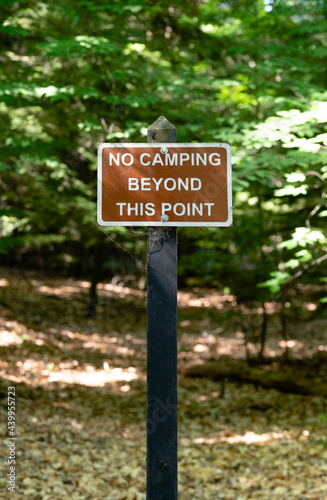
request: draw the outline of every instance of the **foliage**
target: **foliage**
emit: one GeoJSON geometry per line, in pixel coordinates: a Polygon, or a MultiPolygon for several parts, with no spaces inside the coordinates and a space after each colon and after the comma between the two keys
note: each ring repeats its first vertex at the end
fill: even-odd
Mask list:
{"type": "MultiPolygon", "coordinates": [[[[14,249],[17,261],[36,249],[62,261],[64,255],[84,268],[91,252],[104,237],[96,225],[96,150],[98,142],[145,141],[146,128],[160,115],[165,115],[177,128],[179,142],[232,142],[235,198],[234,228],[220,230],[184,229],[180,231],[180,282],[228,287],[242,300],[253,298],[267,299],[271,293],[283,294],[300,278],[310,283],[322,284],[320,278],[326,268],[327,243],[326,239],[327,119],[326,95],[327,7],[321,0],[226,1],[218,6],[213,0],[185,2],[138,0],[44,2],[37,0],[4,2],[2,11],[1,46],[2,75],[0,79],[1,149],[1,253],[14,249]]],[[[126,269],[122,246],[138,260],[144,249],[145,239],[142,232],[133,232],[133,243],[127,229],[110,228],[110,261],[116,271],[126,269]]]]}

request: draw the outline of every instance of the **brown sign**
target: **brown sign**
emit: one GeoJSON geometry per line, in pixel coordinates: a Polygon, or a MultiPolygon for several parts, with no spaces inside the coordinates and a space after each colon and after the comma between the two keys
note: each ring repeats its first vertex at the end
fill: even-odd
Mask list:
{"type": "Polygon", "coordinates": [[[229,144],[210,143],[194,144],[171,143],[167,144],[100,144],[98,151],[98,224],[102,226],[217,226],[232,226],[231,149],[229,144]]]}

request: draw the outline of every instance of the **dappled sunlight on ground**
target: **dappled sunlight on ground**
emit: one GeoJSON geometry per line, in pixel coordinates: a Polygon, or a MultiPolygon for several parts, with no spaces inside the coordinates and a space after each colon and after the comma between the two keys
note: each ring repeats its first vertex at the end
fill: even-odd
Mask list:
{"type": "Polygon", "coordinates": [[[292,439],[291,435],[288,431],[280,432],[274,432],[270,433],[258,434],[252,431],[248,431],[243,435],[228,435],[228,432],[223,432],[217,436],[208,438],[200,437],[196,438],[191,441],[187,439],[181,439],[181,443],[208,444],[213,444],[221,442],[253,444],[264,443],[278,439],[286,438],[287,439],[292,439]]]}
{"type": "Polygon", "coordinates": [[[50,286],[42,285],[40,286],[38,281],[34,280],[31,280],[31,284],[34,286],[36,291],[42,294],[55,295],[64,297],[68,297],[79,292],[84,289],[89,289],[90,283],[86,281],[73,282],[73,284],[68,284],[56,286],[50,286]]]}
{"type": "Polygon", "coordinates": [[[271,433],[257,434],[251,431],[247,431],[243,436],[231,436],[222,438],[222,440],[231,443],[244,443],[248,444],[257,443],[263,443],[265,442],[283,438],[288,437],[289,433],[277,432],[271,433]]]}
{"type": "Polygon", "coordinates": [[[83,366],[84,370],[75,370],[63,369],[59,367],[59,371],[53,370],[44,372],[48,375],[48,382],[63,382],[67,384],[81,384],[90,387],[102,387],[113,382],[129,382],[133,380],[138,380],[140,376],[136,368],[130,367],[126,369],[118,368],[103,370],[97,370],[92,366],[83,366]]]}
{"type": "Polygon", "coordinates": [[[22,344],[23,340],[19,334],[14,331],[11,332],[7,330],[2,330],[0,333],[0,345],[3,346],[8,346],[14,344],[18,345],[18,344],[22,344]]]}
{"type": "Polygon", "coordinates": [[[212,290],[202,290],[196,289],[196,293],[194,292],[188,292],[178,291],[178,307],[191,307],[200,308],[204,307],[207,308],[211,307],[216,309],[221,310],[227,305],[236,306],[237,302],[235,296],[212,290]]]}
{"type": "Polygon", "coordinates": [[[17,383],[22,382],[28,385],[42,386],[57,382],[64,384],[79,384],[90,387],[103,387],[108,384],[119,382],[128,382],[135,380],[145,379],[145,375],[136,368],[131,366],[126,368],[115,367],[111,368],[108,362],[104,362],[103,369],[96,369],[93,365],[87,364],[80,366],[77,361],[56,364],[52,363],[46,363],[42,360],[26,359],[23,361],[18,361],[13,369],[8,369],[8,362],[1,362],[0,367],[0,378],[17,383]]]}
{"type": "MultiPolygon", "coordinates": [[[[224,308],[224,305],[230,303],[233,307],[237,304],[235,296],[211,290],[202,290],[196,289],[196,293],[192,292],[178,291],[178,307],[192,307],[201,308],[214,307],[220,310],[224,308]]],[[[68,297],[74,294],[82,292],[90,288],[90,282],[86,281],[78,281],[66,280],[66,284],[60,284],[60,280],[53,280],[54,282],[58,281],[57,285],[43,285],[37,280],[31,280],[31,284],[34,286],[36,291],[42,294],[53,295],[68,297]]],[[[146,291],[137,289],[122,285],[110,283],[98,283],[98,292],[100,296],[109,296],[132,299],[133,297],[146,298],[146,291]]]]}
{"type": "MultiPolygon", "coordinates": [[[[24,276],[4,269],[0,281],[0,395],[13,385],[17,386],[19,449],[18,488],[33,500],[71,498],[106,498],[109,486],[115,500],[127,498],[124,492],[129,491],[129,499],[145,499],[146,431],[146,292],[114,282],[100,284],[97,317],[86,319],[89,281],[43,278],[38,272],[24,276]]],[[[281,393],[274,389],[266,390],[249,384],[184,377],[188,366],[215,360],[219,363],[232,362],[246,368],[246,335],[238,316],[258,314],[258,305],[248,310],[236,304],[235,297],[212,290],[195,290],[191,292],[179,291],[178,350],[179,390],[178,408],[179,430],[179,487],[181,499],[234,499],[282,500],[289,499],[324,500],[327,494],[326,407],[325,395],[309,396],[281,393]]],[[[265,354],[277,360],[288,349],[289,355],[299,359],[325,355],[327,344],[326,320],[318,319],[313,322],[305,322],[294,319],[288,321],[288,336],[285,340],[281,335],[277,304],[267,304],[269,319],[265,354]]],[[[248,339],[248,352],[254,357],[258,351],[258,341],[255,337],[248,339]]],[[[266,367],[269,372],[279,366],[276,360],[266,367]]],[[[312,365],[312,380],[317,381],[316,365],[312,365]]],[[[6,450],[1,449],[0,460],[6,460],[6,450]]],[[[5,407],[0,405],[0,413],[4,415],[5,407]]]]}
{"type": "Polygon", "coordinates": [[[21,344],[26,338],[27,328],[21,323],[14,320],[7,320],[0,316],[0,345],[4,345],[8,346],[10,345],[21,344]]]}

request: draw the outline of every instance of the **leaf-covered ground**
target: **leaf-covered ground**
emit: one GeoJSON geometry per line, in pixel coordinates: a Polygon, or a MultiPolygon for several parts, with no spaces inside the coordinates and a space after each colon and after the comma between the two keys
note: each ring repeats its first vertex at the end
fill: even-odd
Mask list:
{"type": "MultiPolygon", "coordinates": [[[[0,450],[1,471],[0,498],[10,497],[6,484],[8,470],[7,427],[7,386],[16,386],[16,464],[17,468],[16,489],[22,499],[58,500],[62,499],[145,500],[146,444],[145,439],[146,399],[146,313],[144,292],[113,283],[100,285],[98,314],[94,320],[85,319],[89,283],[85,282],[43,277],[39,274],[12,272],[2,268],[0,279],[0,322],[1,332],[0,393],[1,430],[3,445],[0,450]]],[[[223,385],[204,379],[189,379],[184,376],[184,369],[191,364],[214,357],[225,356],[244,359],[245,353],[243,335],[236,321],[237,305],[234,298],[214,292],[200,291],[179,294],[179,498],[196,500],[233,499],[277,499],[322,500],[327,498],[327,448],[326,395],[316,396],[293,395],[227,382],[223,385]]],[[[290,324],[290,354],[299,358],[325,354],[327,343],[326,319],[290,324]]],[[[271,321],[267,354],[278,356],[282,353],[283,345],[276,323],[271,321]]]]}

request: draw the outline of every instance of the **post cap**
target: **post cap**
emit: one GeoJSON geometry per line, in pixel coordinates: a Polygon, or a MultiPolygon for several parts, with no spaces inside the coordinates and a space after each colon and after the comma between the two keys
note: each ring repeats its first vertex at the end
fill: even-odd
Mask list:
{"type": "Polygon", "coordinates": [[[153,124],[149,126],[148,131],[168,129],[171,130],[176,130],[176,127],[167,120],[164,116],[160,116],[153,124]]]}
{"type": "Polygon", "coordinates": [[[160,116],[152,125],[150,125],[147,131],[147,143],[172,143],[176,142],[176,127],[169,122],[164,116],[160,116]]]}

